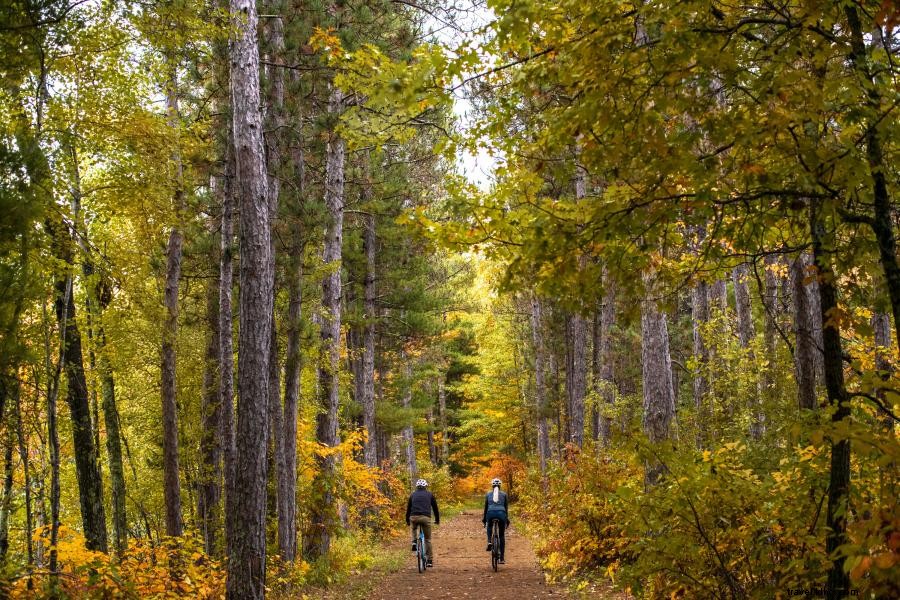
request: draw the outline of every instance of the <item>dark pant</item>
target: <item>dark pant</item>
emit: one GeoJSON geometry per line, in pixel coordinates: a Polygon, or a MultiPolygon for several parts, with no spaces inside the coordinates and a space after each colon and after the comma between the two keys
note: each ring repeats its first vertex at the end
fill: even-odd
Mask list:
{"type": "Polygon", "coordinates": [[[425,547],[426,556],[429,560],[433,559],[431,538],[432,534],[432,522],[430,517],[419,515],[413,515],[411,518],[412,531],[413,535],[413,543],[415,543],[417,538],[417,526],[422,528],[422,530],[425,536],[425,547]]]}
{"type": "Polygon", "coordinates": [[[501,559],[505,556],[505,519],[493,519],[489,517],[487,525],[487,537],[489,544],[492,540],[492,529],[495,522],[498,526],[498,530],[500,543],[499,547],[501,559]]]}

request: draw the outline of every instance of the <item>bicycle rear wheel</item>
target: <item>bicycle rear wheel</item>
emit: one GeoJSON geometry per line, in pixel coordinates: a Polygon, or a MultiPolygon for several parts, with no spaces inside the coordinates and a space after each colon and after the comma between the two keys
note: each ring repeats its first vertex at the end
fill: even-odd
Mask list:
{"type": "Polygon", "coordinates": [[[493,523],[492,532],[492,541],[491,564],[495,573],[498,569],[500,554],[500,543],[499,532],[500,522],[495,520],[493,523]]]}
{"type": "Polygon", "coordinates": [[[426,548],[425,545],[424,534],[420,528],[418,537],[417,538],[417,568],[419,573],[425,572],[427,566],[425,552],[426,548]]]}

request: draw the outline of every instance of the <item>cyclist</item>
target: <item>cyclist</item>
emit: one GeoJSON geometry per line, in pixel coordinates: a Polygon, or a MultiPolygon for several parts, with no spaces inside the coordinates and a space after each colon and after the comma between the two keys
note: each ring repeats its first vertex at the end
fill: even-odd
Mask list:
{"type": "Polygon", "coordinates": [[[505,529],[509,526],[510,522],[508,516],[508,501],[507,494],[500,491],[501,481],[498,477],[491,481],[492,491],[486,494],[482,521],[486,528],[487,532],[487,551],[492,551],[492,520],[497,519],[499,523],[500,563],[504,564],[505,542],[505,529]]]}
{"type": "Polygon", "coordinates": [[[419,478],[416,482],[416,490],[409,496],[406,512],[406,523],[409,527],[412,523],[412,550],[416,552],[416,526],[421,527],[425,535],[426,547],[427,566],[432,567],[433,563],[432,544],[431,540],[432,526],[431,516],[433,511],[435,525],[439,525],[440,519],[438,505],[433,494],[427,490],[428,482],[419,478]]]}

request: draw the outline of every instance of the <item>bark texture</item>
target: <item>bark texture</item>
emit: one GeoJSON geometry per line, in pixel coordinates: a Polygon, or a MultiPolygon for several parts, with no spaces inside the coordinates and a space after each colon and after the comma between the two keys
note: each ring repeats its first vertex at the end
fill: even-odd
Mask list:
{"type": "MultiPolygon", "coordinates": [[[[612,334],[616,319],[616,287],[615,283],[608,273],[608,269],[604,266],[602,273],[603,298],[601,311],[600,356],[602,363],[600,374],[602,382],[601,396],[605,405],[611,409],[616,402],[616,385],[614,379],[614,360],[612,340],[612,334]]],[[[600,420],[600,438],[604,446],[608,446],[611,440],[612,419],[605,410],[600,420]]]]}
{"type": "MultiPolygon", "coordinates": [[[[161,378],[163,445],[164,494],[166,510],[166,533],[170,536],[180,536],[183,532],[179,467],[179,453],[176,385],[176,345],[178,320],[178,300],[184,237],[178,222],[171,228],[167,245],[167,259],[164,294],[164,304],[166,312],[163,328],[161,352],[161,378]]],[[[178,221],[184,209],[184,196],[182,166],[180,151],[176,148],[172,157],[174,173],[174,204],[176,211],[178,221]]],[[[173,66],[167,88],[167,109],[170,128],[177,130],[179,117],[177,99],[177,84],[173,66]]]]}
{"type": "MultiPolygon", "coordinates": [[[[338,428],[341,310],[341,274],[343,227],[345,142],[336,132],[330,131],[326,147],[326,170],[325,203],[329,218],[325,234],[323,261],[327,273],[322,282],[322,302],[323,310],[320,333],[321,340],[318,375],[319,412],[317,416],[317,441],[328,448],[338,445],[338,428]]],[[[306,552],[310,559],[327,554],[335,526],[334,499],[331,489],[337,457],[331,455],[317,458],[319,472],[313,485],[316,498],[310,521],[311,529],[307,537],[306,552]]],[[[340,114],[343,94],[334,86],[329,99],[329,112],[334,115],[340,114]]]]}
{"type": "Polygon", "coordinates": [[[210,556],[218,556],[219,546],[217,535],[219,530],[222,471],[221,419],[222,407],[219,379],[221,354],[220,350],[219,311],[219,280],[217,276],[208,282],[206,316],[209,335],[207,340],[201,409],[202,429],[200,445],[201,464],[198,485],[198,519],[205,549],[210,556]]]}
{"type": "MultiPolygon", "coordinates": [[[[417,458],[416,455],[414,429],[411,422],[402,429],[403,450],[406,460],[410,481],[415,481],[418,476],[417,458]]],[[[404,368],[405,388],[402,403],[403,408],[409,412],[411,408],[412,390],[412,368],[410,360],[404,353],[401,353],[401,358],[404,362],[404,368]]]]}
{"type": "Polygon", "coordinates": [[[297,427],[301,366],[300,341],[302,309],[302,260],[297,258],[292,276],[287,323],[287,340],[285,364],[283,437],[284,471],[278,482],[279,547],[282,559],[290,562],[295,560],[297,551],[296,499],[297,477],[297,427]]]}
{"type": "Polygon", "coordinates": [[[807,254],[802,254],[795,258],[791,265],[792,294],[794,315],[794,328],[795,346],[794,351],[795,377],[798,388],[798,405],[800,409],[816,409],[816,381],[815,358],[816,349],[813,324],[814,314],[810,305],[807,289],[809,274],[809,263],[807,254]]]}
{"type": "Polygon", "coordinates": [[[257,15],[255,3],[248,0],[231,0],[231,13],[236,32],[231,48],[231,82],[236,193],[240,200],[240,278],[241,282],[238,375],[238,394],[234,499],[227,509],[235,512],[227,519],[229,551],[226,597],[235,600],[263,599],[265,595],[265,546],[267,412],[269,393],[269,357],[272,328],[272,302],[274,282],[274,266],[271,251],[271,220],[264,148],[259,81],[259,52],[257,40],[257,15]]]}
{"type": "Polygon", "coordinates": [[[587,331],[586,320],[580,314],[572,314],[567,316],[567,327],[569,331],[569,359],[566,372],[566,387],[568,406],[569,441],[575,444],[579,447],[583,446],[584,434],[585,400],[587,381],[587,363],[586,359],[587,341],[587,331]]]}
{"type": "Polygon", "coordinates": [[[701,280],[695,284],[692,290],[692,298],[691,311],[693,346],[693,355],[697,365],[697,371],[693,379],[692,386],[693,398],[698,422],[697,441],[698,447],[706,447],[708,436],[707,429],[710,410],[707,400],[709,385],[707,374],[710,356],[709,350],[703,335],[702,329],[709,319],[708,285],[701,280]]]}
{"type": "MultiPolygon", "coordinates": [[[[843,353],[838,320],[831,318],[837,309],[837,291],[834,285],[835,275],[832,269],[830,251],[825,228],[817,201],[811,201],[810,206],[810,226],[813,245],[814,264],[821,309],[817,320],[822,325],[825,386],[829,402],[835,410],[831,421],[838,422],[851,419],[849,400],[844,381],[843,353]]],[[[826,552],[831,556],[835,556],[836,550],[848,542],[847,529],[848,500],[850,489],[850,457],[851,451],[849,438],[833,440],[828,491],[826,552]]],[[[837,556],[829,571],[826,597],[835,600],[846,597],[850,590],[850,578],[844,567],[846,556],[837,556]]]]}
{"type": "MultiPolygon", "coordinates": [[[[367,213],[364,217],[363,247],[366,260],[366,270],[364,278],[364,314],[365,322],[363,330],[363,350],[361,374],[362,378],[361,399],[363,410],[363,422],[367,435],[364,451],[365,463],[372,468],[378,466],[377,449],[376,413],[374,381],[375,335],[376,303],[375,304],[376,235],[375,214],[367,213]]],[[[371,187],[367,185],[367,194],[371,195],[371,187]]],[[[443,420],[443,408],[440,413],[443,420]]],[[[438,394],[442,393],[442,386],[438,394]]]]}
{"type": "MultiPolygon", "coordinates": [[[[656,444],[670,438],[671,434],[670,428],[675,417],[675,402],[666,315],[659,310],[655,296],[655,282],[652,274],[645,274],[644,278],[646,294],[641,306],[643,409],[643,429],[650,442],[656,444]]],[[[645,465],[645,484],[649,486],[658,482],[663,475],[663,466],[657,461],[650,459],[645,465]]]]}
{"type": "Polygon", "coordinates": [[[535,357],[535,380],[537,431],[537,445],[540,468],[542,474],[546,473],[547,462],[550,455],[550,450],[548,418],[548,400],[545,380],[546,368],[546,356],[543,332],[543,308],[540,300],[533,296],[531,300],[531,326],[535,357]]]}
{"type": "Polygon", "coordinates": [[[221,242],[219,292],[219,325],[220,375],[219,379],[221,412],[221,432],[223,461],[225,532],[226,555],[231,556],[230,535],[231,527],[228,522],[234,512],[231,508],[234,498],[236,451],[234,413],[234,378],[233,313],[232,291],[233,287],[233,214],[235,185],[233,135],[229,134],[225,154],[225,174],[222,190],[221,242]]]}

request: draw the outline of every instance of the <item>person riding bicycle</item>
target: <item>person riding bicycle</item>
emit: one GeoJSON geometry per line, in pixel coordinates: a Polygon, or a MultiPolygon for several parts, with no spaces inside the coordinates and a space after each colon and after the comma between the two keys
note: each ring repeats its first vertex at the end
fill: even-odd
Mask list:
{"type": "Polygon", "coordinates": [[[433,511],[435,526],[440,523],[438,504],[433,494],[427,490],[428,482],[423,479],[418,479],[416,483],[416,490],[409,496],[406,512],[406,526],[412,525],[412,551],[416,551],[416,526],[421,527],[425,537],[426,547],[427,566],[433,566],[432,542],[431,543],[432,525],[431,515],[433,511]]]}
{"type": "Polygon", "coordinates": [[[492,550],[492,535],[493,521],[498,520],[500,563],[504,564],[505,545],[505,529],[509,526],[510,522],[508,516],[508,501],[507,494],[500,491],[501,481],[498,477],[491,481],[492,491],[486,494],[482,521],[486,528],[488,544],[487,545],[487,552],[492,550]]]}

